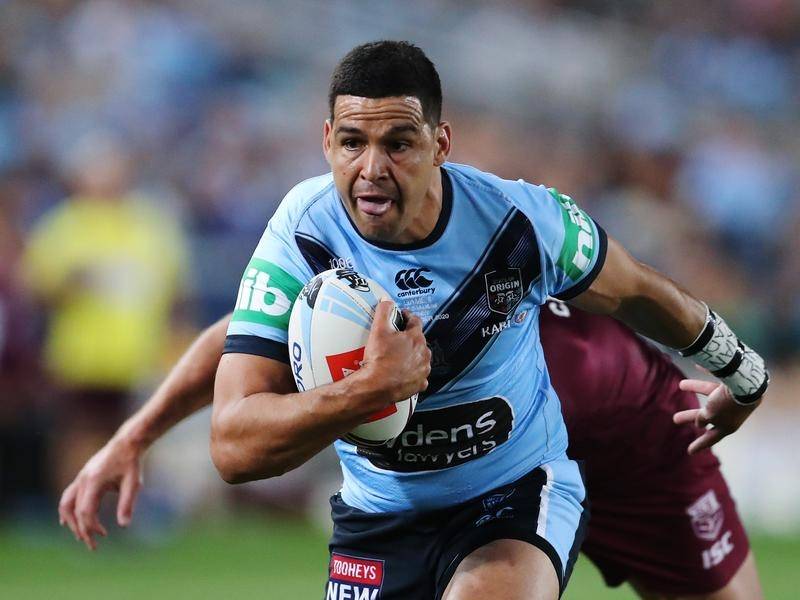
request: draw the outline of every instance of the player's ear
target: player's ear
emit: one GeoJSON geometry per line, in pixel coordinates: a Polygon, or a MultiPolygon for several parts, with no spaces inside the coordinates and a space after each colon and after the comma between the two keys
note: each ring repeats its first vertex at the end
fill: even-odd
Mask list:
{"type": "Polygon", "coordinates": [[[330,154],[331,150],[331,142],[332,124],[330,119],[326,119],[323,126],[323,141],[322,145],[324,154],[328,163],[331,164],[331,158],[330,154]]]}
{"type": "Polygon", "coordinates": [[[441,121],[434,131],[436,148],[434,158],[434,165],[438,167],[442,165],[447,159],[451,150],[451,142],[452,130],[449,122],[441,121]]]}

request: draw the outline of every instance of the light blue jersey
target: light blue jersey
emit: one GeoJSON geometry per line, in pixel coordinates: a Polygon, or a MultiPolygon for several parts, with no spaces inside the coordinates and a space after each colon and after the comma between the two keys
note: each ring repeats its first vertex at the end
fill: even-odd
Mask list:
{"type": "Polygon", "coordinates": [[[443,167],[443,208],[435,228],[425,240],[406,246],[365,241],[352,223],[329,174],[303,182],[290,191],[271,220],[242,279],[225,350],[271,357],[288,363],[287,328],[291,305],[303,284],[315,274],[331,268],[352,268],[379,282],[400,306],[420,315],[433,357],[429,386],[404,432],[384,446],[362,449],[343,441],[335,442],[344,475],[342,499],[351,506],[369,512],[425,510],[456,504],[518,479],[536,467],[564,459],[567,437],[558,400],[549,378],[539,340],[538,311],[549,295],[569,299],[586,289],[602,267],[606,245],[605,234],[568,196],[520,181],[508,181],[464,165],[448,163],[443,167]]]}

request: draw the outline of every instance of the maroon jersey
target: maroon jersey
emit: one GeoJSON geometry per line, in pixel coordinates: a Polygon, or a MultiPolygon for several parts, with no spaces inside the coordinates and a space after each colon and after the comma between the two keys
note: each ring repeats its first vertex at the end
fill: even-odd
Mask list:
{"type": "Polygon", "coordinates": [[[702,433],[698,428],[673,425],[672,416],[676,411],[699,406],[696,395],[677,388],[683,374],[668,357],[613,318],[588,314],[553,300],[541,308],[540,325],[541,338],[553,385],[559,395],[569,435],[569,457],[585,461],[587,490],[592,513],[582,551],[596,564],[608,585],[615,586],[632,578],[653,591],[672,596],[706,594],[723,588],[740,568],[749,551],[749,543],[715,456],[708,449],[690,457],[686,451],[690,442],[702,433]]]}
{"type": "MultiPolygon", "coordinates": [[[[569,435],[569,456],[586,462],[587,483],[592,493],[607,487],[622,493],[619,483],[635,478],[638,485],[651,485],[663,488],[670,476],[669,467],[683,458],[689,443],[701,433],[697,428],[674,425],[672,415],[679,410],[698,407],[696,394],[680,391],[678,385],[684,375],[667,356],[613,318],[586,313],[556,301],[550,301],[541,309],[540,324],[541,340],[553,385],[559,396],[569,435]]],[[[702,462],[718,465],[711,451],[702,453],[702,462]]]]}

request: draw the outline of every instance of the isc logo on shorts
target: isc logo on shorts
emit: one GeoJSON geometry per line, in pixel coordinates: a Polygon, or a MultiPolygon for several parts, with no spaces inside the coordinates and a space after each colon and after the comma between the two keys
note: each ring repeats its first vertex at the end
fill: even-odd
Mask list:
{"type": "Polygon", "coordinates": [[[331,557],[329,568],[329,580],[327,589],[326,600],[376,600],[379,596],[384,574],[384,561],[368,559],[333,553],[331,557]]]}
{"type": "Polygon", "coordinates": [[[701,555],[704,569],[708,570],[720,564],[734,549],[733,536],[731,531],[726,531],[719,540],[714,543],[711,547],[703,551],[701,555]]]}

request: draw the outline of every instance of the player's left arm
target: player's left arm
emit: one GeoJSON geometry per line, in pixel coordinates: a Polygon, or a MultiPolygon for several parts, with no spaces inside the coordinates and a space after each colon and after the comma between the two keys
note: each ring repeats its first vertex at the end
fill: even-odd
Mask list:
{"type": "Polygon", "coordinates": [[[522,208],[533,208],[541,255],[542,276],[539,283],[547,294],[569,302],[584,310],[613,316],[644,336],[676,349],[722,380],[725,385],[721,390],[697,389],[697,384],[684,384],[701,393],[709,393],[711,402],[697,412],[678,416],[678,422],[687,422],[691,419],[700,427],[711,425],[717,432],[709,436],[702,436],[692,451],[711,445],[740,426],[765,393],[769,379],[763,359],[739,339],[722,318],[709,309],[707,305],[667,277],[633,258],[620,243],[606,235],[602,228],[568,196],[550,188],[526,186],[527,197],[522,208]]]}
{"type": "Polygon", "coordinates": [[[605,262],[588,289],[568,301],[579,308],[590,312],[611,315],[646,337],[673,348],[687,348],[696,340],[705,324],[708,311],[706,305],[670,279],[645,264],[634,259],[621,244],[609,236],[607,243],[605,262]]]}
{"type": "Polygon", "coordinates": [[[605,262],[588,289],[572,299],[571,303],[584,310],[613,316],[646,337],[676,349],[719,378],[725,385],[686,379],[681,385],[682,389],[708,395],[708,402],[701,408],[677,413],[674,419],[677,424],[691,423],[709,429],[689,446],[689,452],[693,453],[711,446],[740,427],[763,397],[770,379],[762,358],[742,342],[723,320],[699,300],[669,278],[633,258],[617,241],[608,238],[605,262]]]}

